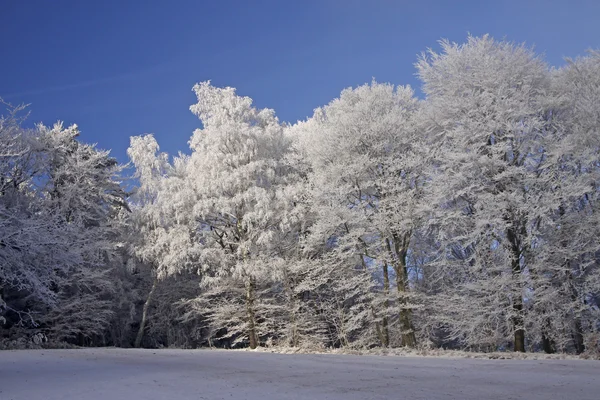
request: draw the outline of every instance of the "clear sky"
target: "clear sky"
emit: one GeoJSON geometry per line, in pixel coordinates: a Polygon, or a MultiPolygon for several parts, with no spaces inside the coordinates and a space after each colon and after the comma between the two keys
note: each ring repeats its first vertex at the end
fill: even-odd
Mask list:
{"type": "Polygon", "coordinates": [[[188,109],[196,101],[191,89],[194,83],[210,79],[217,86],[236,86],[239,94],[253,97],[256,106],[274,108],[281,120],[294,122],[312,114],[312,110],[338,96],[343,88],[369,82],[373,76],[379,81],[418,86],[413,65],[418,54],[430,47],[435,48],[440,38],[463,42],[469,32],[474,35],[489,33],[495,37],[533,45],[553,65],[563,65],[563,57],[580,55],[590,48],[600,48],[600,0],[443,1],[341,0],[217,0],[211,1],[97,0],[0,0],[0,96],[12,103],[31,103],[31,121],[50,124],[59,119],[80,126],[83,141],[97,143],[125,163],[129,136],[155,132],[162,150],[171,153],[186,149],[191,132],[201,125],[188,109]]]}

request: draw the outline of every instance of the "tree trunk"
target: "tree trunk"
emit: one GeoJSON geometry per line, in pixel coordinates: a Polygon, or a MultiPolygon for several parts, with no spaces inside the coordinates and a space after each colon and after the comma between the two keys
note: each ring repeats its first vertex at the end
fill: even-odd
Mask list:
{"type": "MultiPolygon", "coordinates": [[[[572,334],[573,342],[575,349],[577,354],[582,354],[585,350],[582,325],[580,316],[577,310],[575,313],[574,326],[574,330],[572,334]]],[[[570,260],[567,260],[566,264],[567,272],[567,279],[569,287],[571,300],[575,304],[579,303],[579,298],[577,290],[573,281],[573,275],[570,268],[571,266],[570,260]]]]}
{"type": "MultiPolygon", "coordinates": [[[[541,333],[541,339],[542,347],[543,351],[547,354],[554,354],[556,351],[556,344],[554,340],[550,336],[552,328],[551,323],[551,317],[544,308],[544,304],[539,305],[540,301],[536,299],[535,307],[537,308],[537,314],[542,314],[541,333]]],[[[539,275],[536,269],[530,267],[529,270],[533,282],[537,282],[539,278],[539,275]]]]}
{"type": "Polygon", "coordinates": [[[2,332],[4,329],[4,325],[6,321],[7,320],[3,317],[6,305],[5,301],[3,300],[4,296],[4,287],[2,283],[2,280],[0,280],[0,337],[2,337],[2,332]]]}
{"type": "Polygon", "coordinates": [[[255,285],[254,281],[251,277],[246,284],[246,307],[248,322],[248,335],[250,348],[253,349],[257,348],[258,342],[256,331],[256,324],[254,307],[255,295],[255,285]]]}
{"type": "Polygon", "coordinates": [[[513,350],[516,352],[525,352],[525,332],[523,328],[523,318],[522,314],[523,308],[523,302],[521,296],[513,298],[513,310],[515,314],[512,320],[513,325],[514,329],[514,346],[513,350]]]}
{"type": "Polygon", "coordinates": [[[158,279],[154,278],[153,284],[145,302],[143,308],[142,318],[134,346],[136,348],[140,348],[143,337],[146,323],[147,319],[147,315],[148,309],[152,299],[152,297],[157,285],[158,279]]]}
{"type": "Polygon", "coordinates": [[[556,352],[556,345],[554,341],[548,335],[549,330],[550,332],[550,320],[546,319],[542,328],[542,345],[544,352],[548,354],[552,354],[556,352]]]}
{"type": "Polygon", "coordinates": [[[388,298],[390,289],[389,274],[387,262],[384,261],[383,266],[383,274],[384,294],[386,298],[384,301],[384,315],[382,319],[382,323],[381,336],[382,346],[387,347],[389,346],[389,340],[388,319],[387,315],[389,304],[388,298]]]}
{"type": "Polygon", "coordinates": [[[526,234],[526,227],[524,221],[518,219],[511,213],[511,226],[507,229],[506,234],[510,244],[510,249],[512,253],[511,268],[513,278],[516,285],[518,285],[518,294],[516,290],[512,302],[513,316],[512,321],[514,332],[514,346],[513,350],[516,352],[525,352],[525,336],[523,314],[523,307],[522,288],[520,282],[520,277],[522,272],[521,263],[521,258],[523,254],[522,239],[526,234]]]}
{"type": "MultiPolygon", "coordinates": [[[[389,337],[387,325],[387,318],[386,316],[383,322],[385,324],[385,328],[383,331],[381,325],[376,320],[375,327],[377,336],[382,346],[387,347],[389,343],[389,337]]],[[[369,258],[368,252],[368,248],[365,242],[359,238],[359,242],[360,241],[364,248],[364,254],[361,255],[361,260],[363,271],[366,273],[368,273],[367,265],[365,260],[365,256],[369,258]]],[[[370,301],[370,306],[372,314],[374,319],[377,320],[377,312],[374,305],[372,301],[370,301]]],[[[346,225],[347,233],[349,231],[346,225]]],[[[389,287],[389,278],[388,280],[388,289],[389,287]]]]}
{"type": "Polygon", "coordinates": [[[296,313],[296,299],[294,294],[292,288],[287,270],[284,270],[284,275],[285,289],[288,300],[288,307],[291,326],[291,332],[289,342],[292,347],[297,347],[299,343],[298,325],[296,313]]]}
{"type": "Polygon", "coordinates": [[[576,354],[582,354],[585,350],[583,331],[581,321],[582,320],[578,317],[575,318],[575,323],[573,335],[573,340],[576,352],[576,354]]]}
{"type": "MultiPolygon", "coordinates": [[[[575,312],[574,329],[572,335],[574,347],[577,354],[582,354],[585,350],[582,323],[578,311],[575,312]]],[[[570,297],[573,303],[575,304],[579,303],[579,295],[577,290],[573,281],[574,279],[571,267],[571,260],[567,259],[565,262],[565,267],[567,271],[567,280],[570,292],[570,297]]],[[[561,205],[559,208],[559,213],[562,218],[565,214],[565,208],[561,205]]],[[[565,239],[562,243],[562,248],[567,248],[567,240],[565,239]]]]}
{"type": "MultiPolygon", "coordinates": [[[[408,232],[401,240],[397,235],[393,235],[394,243],[394,249],[396,253],[396,257],[393,265],[396,275],[396,282],[399,305],[399,317],[402,331],[401,335],[404,346],[412,348],[416,347],[417,343],[412,321],[412,311],[407,306],[406,296],[408,289],[408,274],[406,264],[406,259],[410,237],[408,232]]],[[[393,255],[389,239],[386,239],[388,250],[393,257],[393,255]]]]}
{"type": "MultiPolygon", "coordinates": [[[[582,354],[585,350],[584,340],[583,335],[583,330],[580,316],[579,316],[577,310],[574,320],[574,330],[572,334],[573,342],[575,348],[576,354],[582,354]]],[[[570,269],[567,273],[567,277],[570,290],[571,291],[570,296],[574,304],[578,304],[578,299],[579,297],[577,291],[573,282],[573,275],[570,269]]]]}

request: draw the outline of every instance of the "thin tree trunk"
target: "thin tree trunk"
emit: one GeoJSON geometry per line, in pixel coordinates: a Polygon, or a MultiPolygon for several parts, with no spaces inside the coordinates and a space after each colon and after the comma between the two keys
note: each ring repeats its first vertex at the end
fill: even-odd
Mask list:
{"type": "Polygon", "coordinates": [[[385,260],[382,267],[383,269],[383,279],[385,300],[384,301],[384,315],[382,319],[382,334],[381,332],[382,340],[382,344],[385,348],[389,346],[389,337],[388,322],[387,311],[389,306],[388,295],[389,297],[390,287],[389,276],[388,265],[385,260]]]}
{"type": "MultiPolygon", "coordinates": [[[[572,334],[573,342],[576,353],[581,355],[585,350],[582,322],[578,312],[575,313],[574,330],[572,334]]],[[[573,275],[571,267],[571,260],[567,259],[565,262],[565,267],[567,271],[567,279],[569,287],[571,299],[575,305],[579,302],[579,298],[577,290],[573,281],[573,275]]],[[[565,216],[565,208],[562,204],[559,208],[559,214],[561,218],[565,216]]],[[[567,249],[567,238],[561,242],[563,248],[567,249]]]]}
{"type": "Polygon", "coordinates": [[[545,353],[550,354],[554,354],[556,351],[556,345],[554,341],[548,335],[548,334],[550,330],[550,323],[549,319],[546,319],[542,328],[542,347],[545,353]]]}
{"type": "Polygon", "coordinates": [[[254,307],[255,297],[255,284],[252,278],[250,278],[246,285],[246,307],[248,322],[248,333],[250,348],[253,349],[257,348],[258,344],[256,329],[256,324],[254,307]]]}
{"type": "MultiPolygon", "coordinates": [[[[537,313],[542,314],[541,333],[541,339],[542,347],[543,351],[547,354],[552,354],[556,352],[556,345],[555,341],[551,337],[551,319],[549,315],[545,315],[544,304],[539,305],[539,300],[536,299],[535,307],[537,308],[537,313]]],[[[529,270],[533,282],[538,282],[539,276],[538,271],[534,268],[530,267],[529,270]]]]}
{"type": "Polygon", "coordinates": [[[6,305],[5,301],[3,300],[4,296],[4,287],[3,282],[0,278],[0,333],[1,335],[6,321],[3,316],[6,305]]]}
{"type": "Polygon", "coordinates": [[[290,345],[293,347],[297,347],[299,343],[299,340],[296,311],[296,299],[292,289],[289,277],[287,270],[284,270],[284,276],[285,288],[286,294],[288,298],[288,304],[290,317],[291,329],[290,345]]]}
{"type": "MultiPolygon", "coordinates": [[[[525,352],[525,334],[523,326],[524,325],[523,316],[523,301],[521,296],[519,292],[519,295],[514,297],[512,306],[514,314],[512,320],[514,331],[514,346],[513,350],[516,352],[525,352]]],[[[520,269],[517,271],[513,265],[513,274],[520,274],[520,269]]]]}
{"type": "MultiPolygon", "coordinates": [[[[376,320],[375,327],[377,336],[382,346],[387,347],[389,343],[389,336],[387,326],[387,317],[385,317],[385,321],[383,322],[385,325],[385,331],[383,330],[381,325],[376,320]]],[[[360,241],[364,248],[364,254],[361,254],[361,261],[363,270],[366,274],[368,271],[367,265],[364,257],[370,257],[368,254],[368,248],[366,244],[363,240],[359,238],[359,242],[360,241]]],[[[370,306],[372,314],[374,319],[377,320],[377,312],[374,306],[372,301],[370,301],[370,306]]],[[[347,233],[349,231],[346,225],[347,233]]],[[[388,288],[389,286],[389,280],[388,282],[388,288]]]]}
{"type": "MultiPolygon", "coordinates": [[[[575,314],[574,325],[574,330],[572,334],[573,342],[575,348],[576,354],[582,354],[585,350],[584,340],[583,333],[583,329],[580,316],[579,316],[577,310],[575,314]]],[[[570,269],[569,269],[567,277],[570,290],[570,296],[573,303],[577,304],[579,297],[577,291],[573,282],[573,275],[570,269]]],[[[570,261],[566,266],[570,267],[570,261]]]]}
{"type": "Polygon", "coordinates": [[[343,305],[344,304],[342,304],[338,306],[338,310],[341,310],[341,315],[339,315],[339,319],[340,323],[339,329],[340,335],[339,333],[340,339],[341,347],[347,347],[349,346],[349,342],[347,336],[345,321],[345,311],[343,305]]]}
{"type": "Polygon", "coordinates": [[[585,347],[581,320],[578,316],[575,319],[573,338],[575,349],[577,354],[581,354],[585,351],[585,347]]]}
{"type": "MultiPolygon", "coordinates": [[[[525,352],[525,336],[523,314],[523,302],[521,288],[519,285],[518,295],[513,295],[512,306],[514,315],[511,319],[514,331],[514,345],[513,350],[516,352],[525,352]]],[[[518,237],[514,227],[507,228],[507,238],[511,245],[512,256],[511,267],[513,277],[516,283],[520,282],[521,268],[521,259],[522,251],[520,238],[518,237]]]]}
{"type": "Polygon", "coordinates": [[[159,279],[155,278],[153,284],[145,302],[143,307],[142,318],[134,346],[136,348],[140,348],[143,337],[146,323],[147,319],[147,315],[148,309],[152,299],[153,294],[156,288],[158,280],[159,279]]]}

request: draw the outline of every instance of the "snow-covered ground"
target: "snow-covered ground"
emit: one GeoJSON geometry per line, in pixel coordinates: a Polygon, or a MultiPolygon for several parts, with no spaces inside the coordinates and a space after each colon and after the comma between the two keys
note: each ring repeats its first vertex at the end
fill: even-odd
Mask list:
{"type": "Polygon", "coordinates": [[[0,351],[0,400],[119,400],[256,399],[327,399],[331,400],[374,399],[398,400],[437,399],[541,399],[596,400],[600,398],[600,362],[579,360],[496,360],[336,355],[273,354],[269,353],[205,350],[160,350],[83,349],[79,350],[38,350],[0,351]]]}

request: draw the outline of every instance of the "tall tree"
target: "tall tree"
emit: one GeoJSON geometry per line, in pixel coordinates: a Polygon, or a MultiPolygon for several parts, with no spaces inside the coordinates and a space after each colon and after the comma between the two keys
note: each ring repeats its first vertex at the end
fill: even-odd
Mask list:
{"type": "MultiPolygon", "coordinates": [[[[528,48],[484,36],[479,38],[471,37],[462,45],[441,41],[442,53],[429,52],[417,62],[418,73],[423,83],[431,129],[436,133],[440,148],[436,179],[432,185],[434,202],[439,206],[437,221],[441,228],[440,240],[450,257],[443,257],[445,262],[455,260],[468,266],[468,271],[460,277],[459,267],[454,271],[456,290],[464,295],[454,302],[463,321],[467,321],[476,336],[478,331],[492,338],[507,338],[507,333],[512,332],[514,351],[525,351],[525,303],[531,242],[532,206],[528,190],[531,181],[536,179],[536,165],[539,161],[537,135],[544,127],[544,101],[550,83],[546,65],[528,48]],[[484,329],[474,328],[479,323],[486,325],[484,329]],[[502,320],[510,321],[510,325],[505,325],[502,320]]],[[[466,341],[477,341],[473,336],[466,341]]]]}
{"type": "Polygon", "coordinates": [[[416,339],[412,318],[409,268],[406,262],[412,235],[418,224],[419,215],[420,189],[425,179],[424,168],[427,157],[427,148],[416,127],[416,116],[419,105],[411,88],[374,83],[353,89],[344,90],[339,98],[323,108],[317,109],[312,119],[298,127],[306,132],[300,136],[302,149],[312,169],[312,181],[320,228],[315,230],[315,234],[324,235],[320,240],[346,241],[353,249],[349,252],[345,246],[336,246],[340,257],[354,256],[365,269],[378,265],[383,281],[383,301],[373,313],[382,315],[376,321],[381,343],[386,347],[389,343],[388,321],[390,284],[389,266],[392,267],[396,285],[396,299],[399,309],[399,322],[403,345],[415,347],[416,339]]]}
{"type": "Polygon", "coordinates": [[[125,192],[116,179],[121,170],[115,159],[109,156],[109,152],[100,150],[92,145],[83,144],[78,141],[79,131],[75,125],[65,128],[59,123],[50,128],[39,126],[41,139],[47,147],[46,157],[48,180],[44,189],[47,198],[46,206],[61,216],[62,220],[77,236],[69,238],[70,246],[80,253],[76,263],[60,276],[61,280],[54,283],[58,286],[59,303],[44,320],[50,327],[49,332],[59,339],[78,339],[81,343],[93,337],[102,338],[113,314],[115,291],[113,283],[114,267],[123,262],[120,250],[122,246],[121,225],[118,215],[128,209],[125,192]]]}
{"type": "MultiPolygon", "coordinates": [[[[214,291],[226,285],[231,289],[239,287],[240,293],[232,296],[234,301],[241,300],[246,313],[239,317],[237,327],[247,339],[251,348],[258,346],[261,333],[268,333],[261,328],[262,321],[268,321],[266,308],[262,315],[259,294],[280,273],[277,267],[280,257],[278,253],[279,244],[287,234],[283,229],[285,209],[288,205],[285,188],[289,168],[284,159],[290,144],[283,132],[283,128],[271,110],[253,108],[251,98],[237,96],[233,88],[215,88],[206,81],[193,87],[199,101],[190,108],[202,121],[203,128],[195,131],[190,141],[192,152],[188,167],[188,184],[194,199],[193,216],[195,220],[194,240],[199,243],[198,254],[204,285],[214,291]]],[[[236,326],[223,326],[233,332],[236,326]]]]}
{"type": "Polygon", "coordinates": [[[536,247],[537,263],[534,268],[539,281],[538,295],[544,298],[537,310],[537,330],[541,332],[544,350],[548,352],[573,348],[578,354],[585,350],[584,341],[598,330],[598,315],[594,299],[600,287],[600,279],[597,265],[598,245],[598,218],[599,152],[598,131],[600,127],[600,81],[598,75],[600,71],[600,57],[597,52],[592,52],[586,57],[568,61],[567,66],[553,72],[553,105],[547,117],[551,124],[544,137],[544,158],[540,172],[543,194],[537,200],[539,209],[544,210],[544,218],[540,218],[538,226],[539,240],[536,247]]]}

